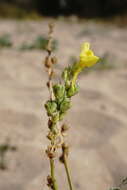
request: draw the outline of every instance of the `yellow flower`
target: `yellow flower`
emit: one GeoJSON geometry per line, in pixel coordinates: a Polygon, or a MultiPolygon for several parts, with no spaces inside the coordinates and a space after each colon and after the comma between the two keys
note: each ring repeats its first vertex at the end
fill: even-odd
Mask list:
{"type": "Polygon", "coordinates": [[[80,59],[78,65],[79,63],[79,68],[80,66],[83,70],[84,67],[90,67],[97,63],[97,62],[99,59],[99,57],[95,56],[92,50],[90,50],[90,44],[89,43],[85,43],[82,45],[82,49],[80,55],[80,59]]]}
{"type": "Polygon", "coordinates": [[[85,43],[82,45],[82,49],[81,50],[79,62],[75,64],[74,69],[74,75],[72,80],[72,84],[74,84],[76,80],[79,73],[86,67],[90,67],[96,64],[99,59],[99,57],[95,56],[92,50],[90,50],[90,45],[89,43],[85,43]]]}

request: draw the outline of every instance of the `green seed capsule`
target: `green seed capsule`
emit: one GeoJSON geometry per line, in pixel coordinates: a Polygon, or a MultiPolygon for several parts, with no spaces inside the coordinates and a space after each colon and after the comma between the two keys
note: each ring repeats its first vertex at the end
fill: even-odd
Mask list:
{"type": "Polygon", "coordinates": [[[57,105],[55,101],[47,101],[47,104],[46,102],[45,107],[47,111],[48,116],[52,116],[57,110],[57,105]]]}

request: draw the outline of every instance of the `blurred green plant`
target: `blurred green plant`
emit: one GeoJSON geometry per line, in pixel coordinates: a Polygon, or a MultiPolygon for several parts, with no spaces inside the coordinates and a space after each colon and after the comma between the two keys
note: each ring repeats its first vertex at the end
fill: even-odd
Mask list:
{"type": "MultiPolygon", "coordinates": [[[[37,38],[33,41],[34,42],[30,44],[26,43],[26,42],[21,45],[19,49],[22,50],[31,50],[36,49],[45,50],[47,46],[48,42],[48,38],[43,36],[37,36],[37,38]]],[[[57,40],[53,40],[52,44],[52,48],[54,52],[58,47],[58,41],[57,40]]]]}
{"type": "Polygon", "coordinates": [[[5,158],[6,154],[9,150],[14,151],[16,151],[17,148],[14,146],[10,145],[9,141],[6,142],[2,144],[0,144],[0,169],[3,170],[7,169],[7,165],[5,161],[6,159],[5,158]]]}
{"type": "Polygon", "coordinates": [[[37,11],[31,10],[29,11],[19,7],[19,6],[14,5],[16,4],[6,3],[0,3],[0,17],[6,19],[4,18],[8,18],[11,19],[9,18],[23,19],[38,20],[42,19],[42,16],[38,15],[40,14],[36,12],[37,11]]]}
{"type": "Polygon", "coordinates": [[[114,65],[112,63],[111,65],[110,56],[108,52],[107,52],[105,53],[104,54],[101,58],[98,64],[96,65],[95,65],[94,69],[99,71],[108,70],[114,69],[114,65]]]}
{"type": "Polygon", "coordinates": [[[0,169],[4,170],[5,169],[6,169],[5,157],[6,151],[7,153],[9,146],[8,148],[8,144],[1,144],[0,147],[0,169]]]}
{"type": "Polygon", "coordinates": [[[12,45],[12,42],[10,38],[10,35],[9,34],[5,34],[1,36],[0,37],[0,48],[8,47],[12,47],[13,43],[12,45]]]}

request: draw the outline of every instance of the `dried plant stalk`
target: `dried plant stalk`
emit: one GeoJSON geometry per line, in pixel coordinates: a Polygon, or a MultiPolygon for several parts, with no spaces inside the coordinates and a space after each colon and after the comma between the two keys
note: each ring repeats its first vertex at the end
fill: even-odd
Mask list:
{"type": "MultiPolygon", "coordinates": [[[[56,156],[56,141],[55,143],[56,137],[55,130],[57,130],[56,125],[53,125],[52,117],[49,117],[48,126],[50,131],[49,132],[47,136],[47,137],[50,141],[50,145],[48,147],[46,151],[48,157],[50,161],[50,174],[47,178],[47,180],[48,184],[47,184],[50,188],[54,190],[58,190],[58,188],[55,176],[55,165],[54,161],[56,156]]],[[[53,89],[52,84],[53,70],[53,65],[54,63],[51,55],[52,53],[52,38],[53,28],[53,24],[50,24],[49,27],[49,38],[47,47],[47,51],[48,55],[47,56],[45,59],[45,66],[47,69],[49,78],[48,76],[48,79],[47,86],[49,90],[50,100],[51,101],[55,100],[54,99],[53,89]]]]}

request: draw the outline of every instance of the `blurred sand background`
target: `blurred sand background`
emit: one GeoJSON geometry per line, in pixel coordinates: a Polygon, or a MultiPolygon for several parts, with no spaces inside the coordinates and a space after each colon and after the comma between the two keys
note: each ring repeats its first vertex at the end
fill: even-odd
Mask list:
{"type": "MultiPolygon", "coordinates": [[[[85,41],[92,43],[92,48],[98,56],[102,57],[108,53],[108,62],[114,67],[110,69],[97,70],[87,73],[81,74],[79,84],[81,88],[79,94],[73,98],[73,106],[65,120],[69,124],[70,128],[68,137],[71,151],[69,159],[74,187],[75,190],[106,190],[110,187],[118,185],[121,178],[127,176],[127,99],[127,27],[120,27],[93,21],[87,22],[79,21],[74,18],[69,20],[60,19],[55,21],[55,25],[54,38],[58,40],[58,49],[55,53],[58,58],[59,66],[56,65],[56,73],[59,75],[63,67],[68,63],[71,56],[78,56],[80,51],[80,45],[85,41]]],[[[46,54],[40,50],[35,50],[19,51],[18,48],[23,41],[31,42],[38,35],[46,35],[48,31],[48,24],[51,19],[45,19],[41,21],[34,21],[0,20],[0,36],[8,32],[11,36],[14,46],[8,49],[0,49],[0,144],[4,143],[8,138],[11,145],[16,146],[16,151],[8,151],[5,158],[7,169],[3,171],[0,169],[0,190],[47,190],[46,181],[46,177],[49,172],[49,164],[45,152],[48,141],[45,137],[47,133],[47,117],[43,106],[48,96],[48,91],[45,84],[47,80],[47,75],[44,67],[42,63],[46,54]]],[[[60,190],[67,190],[66,179],[62,165],[57,165],[57,177],[59,181],[60,190]]]]}

